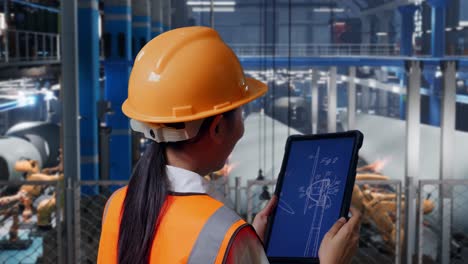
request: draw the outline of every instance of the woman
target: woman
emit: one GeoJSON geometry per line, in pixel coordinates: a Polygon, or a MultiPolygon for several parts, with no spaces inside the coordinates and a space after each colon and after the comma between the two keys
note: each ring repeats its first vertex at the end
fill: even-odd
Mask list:
{"type": "MultiPolygon", "coordinates": [[[[154,142],[149,146],[137,164],[128,186],[116,191],[109,200],[104,211],[98,263],[268,263],[262,244],[267,218],[276,204],[276,198],[272,199],[263,211],[258,214],[251,227],[234,212],[223,205],[222,198],[210,192],[202,176],[222,168],[228,156],[244,133],[241,106],[265,94],[267,90],[266,85],[256,80],[244,77],[242,68],[237,58],[213,29],[202,27],[190,27],[169,31],[150,41],[138,54],[129,81],[128,99],[123,104],[123,111],[131,120],[132,129],[142,133],[154,142]]],[[[355,214],[347,223],[341,218],[324,238],[320,252],[321,263],[343,263],[349,260],[357,246],[359,215],[355,214]]]]}

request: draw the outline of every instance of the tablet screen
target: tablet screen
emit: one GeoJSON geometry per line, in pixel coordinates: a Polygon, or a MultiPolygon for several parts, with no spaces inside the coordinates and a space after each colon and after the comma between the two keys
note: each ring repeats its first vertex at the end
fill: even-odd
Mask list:
{"type": "Polygon", "coordinates": [[[340,217],[340,212],[346,185],[349,168],[352,158],[355,137],[346,137],[344,138],[336,138],[292,141],[290,147],[281,190],[267,249],[267,256],[272,257],[307,257],[314,258],[318,257],[318,251],[323,237],[331,227],[340,217]]]}

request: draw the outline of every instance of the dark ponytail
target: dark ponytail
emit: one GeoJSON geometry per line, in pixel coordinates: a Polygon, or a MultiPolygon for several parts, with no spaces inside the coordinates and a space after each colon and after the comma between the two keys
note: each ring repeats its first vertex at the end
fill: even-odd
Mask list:
{"type": "MultiPolygon", "coordinates": [[[[157,230],[158,218],[162,210],[169,191],[170,183],[167,176],[166,169],[167,162],[166,151],[167,143],[173,148],[178,148],[188,142],[195,142],[207,132],[215,116],[205,118],[196,137],[185,142],[161,143],[152,142],[137,163],[134,170],[127,189],[127,193],[123,204],[121,221],[119,230],[118,253],[118,264],[148,263],[154,238],[157,230]]],[[[222,115],[231,120],[234,115],[234,109],[222,115]]],[[[165,124],[178,129],[183,128],[184,123],[165,124]]]]}
{"type": "Polygon", "coordinates": [[[148,263],[152,245],[157,230],[158,217],[161,213],[169,190],[169,182],[166,171],[167,160],[166,157],[166,144],[153,142],[147,149],[136,165],[129,183],[123,206],[119,233],[118,250],[118,264],[143,263],[148,263]]]}

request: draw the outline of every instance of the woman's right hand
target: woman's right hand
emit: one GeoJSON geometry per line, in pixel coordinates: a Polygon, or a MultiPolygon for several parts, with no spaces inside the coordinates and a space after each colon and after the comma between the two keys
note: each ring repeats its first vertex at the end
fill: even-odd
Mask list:
{"type": "Polygon", "coordinates": [[[361,213],[355,207],[350,209],[352,216],[348,221],[343,217],[338,220],[325,235],[323,239],[318,253],[321,264],[343,264],[350,263],[358,248],[360,235],[361,213]]]}

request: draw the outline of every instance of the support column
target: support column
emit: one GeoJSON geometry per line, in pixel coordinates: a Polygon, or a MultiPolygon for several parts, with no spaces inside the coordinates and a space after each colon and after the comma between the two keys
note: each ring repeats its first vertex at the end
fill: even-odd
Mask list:
{"type": "Polygon", "coordinates": [[[318,89],[319,89],[318,85],[318,81],[320,77],[318,70],[314,70],[312,71],[311,90],[311,116],[312,134],[317,134],[318,124],[318,117],[319,103],[318,96],[319,98],[319,93],[318,89]]]}
{"type": "Polygon", "coordinates": [[[429,72],[429,76],[425,76],[427,81],[429,84],[429,120],[429,124],[435,126],[440,126],[441,111],[441,107],[440,92],[441,94],[443,79],[442,81],[441,76],[437,76],[436,72],[429,72]]]}
{"type": "Polygon", "coordinates": [[[401,21],[400,44],[400,55],[405,56],[413,56],[413,51],[412,38],[414,31],[414,14],[418,7],[415,5],[407,5],[398,7],[401,17],[401,21]]]}
{"type": "Polygon", "coordinates": [[[79,63],[79,88],[80,122],[80,132],[81,142],[80,146],[81,152],[81,180],[99,180],[99,150],[98,113],[97,104],[100,99],[99,76],[99,35],[98,31],[99,5],[98,0],[78,0],[78,37],[79,41],[78,52],[80,60],[79,63]]]}
{"type": "Polygon", "coordinates": [[[334,67],[330,67],[328,82],[328,90],[327,94],[328,102],[327,119],[328,133],[332,133],[336,132],[336,119],[337,97],[337,67],[333,66],[334,67]]]}
{"type": "Polygon", "coordinates": [[[172,17],[172,11],[171,0],[162,0],[163,2],[163,28],[164,32],[170,30],[172,26],[172,21],[171,23],[172,17]]]}
{"type": "Polygon", "coordinates": [[[149,0],[132,0],[132,20],[133,50],[133,57],[135,58],[140,50],[151,38],[151,13],[150,4],[149,0]]]}
{"type": "MultiPolygon", "coordinates": [[[[443,73],[442,107],[441,120],[441,144],[440,167],[440,180],[449,179],[454,179],[454,165],[453,161],[455,158],[454,154],[455,144],[456,102],[456,76],[457,66],[455,61],[444,62],[441,66],[443,73]]],[[[440,203],[442,239],[441,255],[441,263],[445,264],[450,262],[451,228],[452,221],[451,208],[453,206],[452,193],[450,186],[440,186],[441,195],[443,203],[440,203]]]]}
{"type": "Polygon", "coordinates": [[[431,6],[432,10],[431,17],[431,25],[432,29],[431,40],[431,53],[432,57],[441,57],[445,56],[445,36],[446,16],[446,12],[447,0],[429,0],[427,1],[431,6]]]}
{"type": "Polygon", "coordinates": [[[347,113],[348,125],[348,130],[352,130],[355,129],[356,109],[356,85],[355,81],[356,73],[356,67],[352,65],[349,69],[348,84],[348,109],[347,113]]]}
{"type": "Polygon", "coordinates": [[[75,251],[74,243],[76,234],[74,232],[77,220],[74,216],[76,215],[74,206],[75,202],[74,192],[75,182],[79,180],[80,174],[80,129],[80,125],[78,119],[79,114],[78,73],[78,14],[77,1],[62,1],[61,6],[61,42],[63,54],[61,64],[61,86],[63,87],[61,91],[62,107],[62,125],[63,129],[62,133],[63,147],[65,187],[65,207],[64,218],[67,237],[66,244],[67,259],[58,262],[69,263],[78,263],[74,255],[75,251]]]}
{"type": "Polygon", "coordinates": [[[416,185],[419,179],[419,161],[420,139],[420,112],[421,99],[420,95],[421,77],[421,65],[419,61],[408,61],[406,67],[408,78],[407,100],[406,113],[406,151],[405,174],[405,195],[407,204],[406,208],[405,243],[404,247],[406,250],[405,255],[406,259],[406,263],[411,264],[415,253],[416,216],[416,185]]]}
{"type": "Polygon", "coordinates": [[[163,1],[165,0],[151,0],[151,35],[153,38],[157,36],[163,32],[163,1]]]}
{"type": "Polygon", "coordinates": [[[105,15],[105,32],[110,42],[110,50],[107,55],[105,63],[105,73],[106,77],[105,90],[107,100],[111,102],[112,107],[114,114],[106,118],[111,131],[109,148],[110,158],[110,168],[109,172],[111,180],[127,180],[131,173],[131,136],[128,118],[122,113],[121,106],[127,95],[127,87],[130,69],[132,55],[131,50],[131,28],[132,30],[131,19],[132,13],[130,0],[106,0],[104,9],[105,15]]]}

